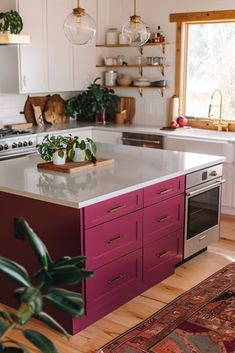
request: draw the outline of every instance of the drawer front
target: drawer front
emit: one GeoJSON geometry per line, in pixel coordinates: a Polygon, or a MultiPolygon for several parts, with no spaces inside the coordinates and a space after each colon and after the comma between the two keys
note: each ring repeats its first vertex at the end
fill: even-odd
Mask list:
{"type": "Polygon", "coordinates": [[[145,246],[143,250],[143,277],[145,284],[147,283],[153,285],[159,282],[164,278],[168,276],[170,271],[174,272],[174,267],[176,263],[182,261],[183,247],[183,228],[175,232],[171,233],[164,237],[145,246]]]}
{"type": "Polygon", "coordinates": [[[144,190],[144,206],[148,206],[158,202],[160,202],[164,200],[177,195],[184,192],[184,183],[185,177],[183,177],[185,176],[179,177],[162,182],[152,186],[146,187],[144,190]]]}
{"type": "Polygon", "coordinates": [[[120,305],[120,302],[125,302],[126,298],[134,297],[139,293],[142,280],[142,250],[139,249],[104,266],[95,271],[95,277],[86,281],[86,300],[88,312],[96,311],[100,311],[103,306],[105,311],[108,306],[113,306],[115,302],[120,305]]]}
{"type": "Polygon", "coordinates": [[[85,228],[87,229],[97,225],[111,220],[137,210],[143,207],[143,189],[141,189],[136,191],[132,192],[110,199],[106,201],[100,202],[94,205],[89,206],[85,208],[85,228]]]}
{"type": "Polygon", "coordinates": [[[152,205],[144,209],[144,214],[143,237],[144,243],[150,242],[160,238],[178,229],[183,227],[184,215],[184,195],[182,194],[172,198],[164,201],[159,204],[152,205]]]}
{"type": "Polygon", "coordinates": [[[87,268],[91,269],[95,269],[128,253],[138,249],[142,246],[142,222],[143,224],[142,210],[140,210],[92,228],[85,231],[85,254],[88,258],[87,263],[87,268]]]}

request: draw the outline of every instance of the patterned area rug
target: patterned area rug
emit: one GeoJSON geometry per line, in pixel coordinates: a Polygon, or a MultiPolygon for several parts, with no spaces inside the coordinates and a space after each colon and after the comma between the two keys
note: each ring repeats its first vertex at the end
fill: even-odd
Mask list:
{"type": "Polygon", "coordinates": [[[133,328],[129,330],[100,349],[96,353],[235,353],[235,263],[232,263],[216,273],[193,288],[176,299],[161,310],[133,328]]]}

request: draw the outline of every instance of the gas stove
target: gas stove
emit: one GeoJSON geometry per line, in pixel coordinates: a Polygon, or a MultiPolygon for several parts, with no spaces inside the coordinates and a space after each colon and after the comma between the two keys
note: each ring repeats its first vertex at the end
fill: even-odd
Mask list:
{"type": "Polygon", "coordinates": [[[29,154],[37,152],[36,146],[37,142],[36,138],[36,134],[34,134],[29,130],[22,130],[4,129],[0,129],[0,160],[14,158],[20,156],[29,154]]]}

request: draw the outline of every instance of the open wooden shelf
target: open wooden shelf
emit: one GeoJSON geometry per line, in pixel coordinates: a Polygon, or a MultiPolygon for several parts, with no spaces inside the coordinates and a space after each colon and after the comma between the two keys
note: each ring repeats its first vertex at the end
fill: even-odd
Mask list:
{"type": "MultiPolygon", "coordinates": [[[[104,44],[97,44],[96,47],[113,48],[127,47],[132,48],[139,48],[137,47],[128,45],[128,44],[121,45],[121,44],[110,45],[104,44]]],[[[154,43],[147,43],[140,47],[147,46],[160,46],[168,44],[167,42],[158,42],[154,43]]]]}
{"type": "Polygon", "coordinates": [[[164,76],[165,72],[165,68],[169,65],[164,64],[152,65],[136,65],[132,64],[134,65],[96,65],[97,68],[121,68],[125,69],[132,68],[136,68],[140,70],[142,76],[143,74],[143,69],[146,68],[155,68],[159,69],[162,75],[164,76]]]}
{"type": "Polygon", "coordinates": [[[134,85],[126,86],[117,86],[119,85],[113,86],[106,86],[104,85],[102,86],[111,89],[137,89],[142,97],[143,93],[143,90],[156,90],[160,91],[162,97],[163,97],[165,89],[168,87],[164,86],[159,86],[161,87],[153,86],[132,86],[134,85]]]}

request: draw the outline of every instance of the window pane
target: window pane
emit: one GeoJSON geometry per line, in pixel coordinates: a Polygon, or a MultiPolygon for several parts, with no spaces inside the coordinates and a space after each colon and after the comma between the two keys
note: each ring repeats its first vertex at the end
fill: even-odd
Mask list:
{"type": "MultiPolygon", "coordinates": [[[[225,23],[190,24],[188,27],[188,41],[186,91],[186,116],[202,117],[207,118],[211,96],[214,90],[221,89],[223,96],[223,102],[222,119],[235,119],[235,22],[228,22],[225,23]]],[[[219,114],[219,107],[215,105],[220,103],[219,95],[213,99],[213,104],[211,114],[214,118],[218,118],[219,114]]]]}

